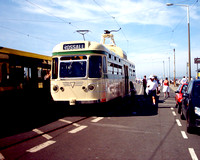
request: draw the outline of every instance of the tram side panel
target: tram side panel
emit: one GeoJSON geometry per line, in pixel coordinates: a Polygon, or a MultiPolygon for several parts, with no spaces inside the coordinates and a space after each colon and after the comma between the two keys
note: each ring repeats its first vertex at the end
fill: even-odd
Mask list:
{"type": "Polygon", "coordinates": [[[57,75],[61,74],[59,70],[60,64],[59,66],[58,58],[54,58],[53,61],[52,69],[51,92],[52,96],[55,101],[67,101],[72,105],[76,104],[77,102],[80,103],[93,103],[106,102],[110,100],[114,99],[118,97],[123,97],[126,95],[130,94],[131,86],[130,88],[130,83],[133,79],[133,74],[129,73],[129,69],[128,65],[116,64],[108,62],[107,65],[108,70],[106,69],[101,70],[99,77],[100,78],[91,78],[87,77],[87,78],[83,77],[82,79],[80,78],[61,78],[57,75]]]}

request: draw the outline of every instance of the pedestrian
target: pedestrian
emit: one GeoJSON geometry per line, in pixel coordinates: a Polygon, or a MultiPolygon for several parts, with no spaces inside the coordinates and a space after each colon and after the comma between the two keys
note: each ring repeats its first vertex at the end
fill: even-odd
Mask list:
{"type": "Polygon", "coordinates": [[[51,72],[52,71],[48,70],[47,69],[46,74],[44,77],[44,81],[43,85],[44,83],[44,88],[47,89],[51,88],[50,87],[50,82],[51,72]]]}
{"type": "Polygon", "coordinates": [[[146,90],[147,84],[146,75],[144,75],[143,82],[144,95],[146,98],[147,95],[146,90]]]}
{"type": "Polygon", "coordinates": [[[154,81],[154,76],[151,75],[149,76],[150,80],[148,80],[147,85],[148,94],[152,99],[153,106],[154,105],[156,105],[156,91],[158,87],[158,85],[157,81],[154,81]]]}
{"type": "Polygon", "coordinates": [[[169,91],[170,91],[168,78],[166,77],[165,81],[163,82],[163,86],[164,98],[166,98],[166,92],[168,95],[169,98],[170,96],[169,95],[169,91]]]}
{"type": "Polygon", "coordinates": [[[154,81],[156,81],[158,85],[156,94],[159,95],[160,93],[160,82],[157,77],[158,76],[154,76],[154,81]]]}
{"type": "Polygon", "coordinates": [[[184,75],[181,81],[181,84],[183,84],[187,82],[187,79],[185,77],[184,75]]]}

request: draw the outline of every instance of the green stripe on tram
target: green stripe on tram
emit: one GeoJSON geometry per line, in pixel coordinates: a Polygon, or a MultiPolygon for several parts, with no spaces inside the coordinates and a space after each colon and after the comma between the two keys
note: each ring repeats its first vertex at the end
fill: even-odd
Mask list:
{"type": "Polygon", "coordinates": [[[76,54],[74,55],[78,54],[81,55],[79,54],[83,55],[81,54],[106,54],[106,52],[105,51],[93,50],[89,50],[87,51],[75,51],[61,52],[56,52],[52,53],[53,56],[62,55],[71,55],[74,54],[72,55],[76,54]]]}

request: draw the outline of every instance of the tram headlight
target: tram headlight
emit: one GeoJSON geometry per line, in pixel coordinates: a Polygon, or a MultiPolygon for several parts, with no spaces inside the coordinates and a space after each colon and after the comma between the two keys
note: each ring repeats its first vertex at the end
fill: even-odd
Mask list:
{"type": "Polygon", "coordinates": [[[63,93],[64,92],[64,88],[62,87],[60,87],[60,89],[63,93]]]}
{"type": "Polygon", "coordinates": [[[89,84],[88,86],[88,90],[91,91],[93,91],[95,89],[95,85],[93,84],[89,84]]]}
{"type": "Polygon", "coordinates": [[[53,86],[53,91],[57,92],[59,89],[60,88],[56,85],[53,86]]]}

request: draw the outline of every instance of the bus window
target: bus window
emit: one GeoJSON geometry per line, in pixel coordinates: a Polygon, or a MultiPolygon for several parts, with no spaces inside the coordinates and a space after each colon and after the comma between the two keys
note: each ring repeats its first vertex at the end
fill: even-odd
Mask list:
{"type": "Polygon", "coordinates": [[[52,79],[57,79],[58,75],[58,58],[53,58],[52,63],[52,79]]]}
{"type": "Polygon", "coordinates": [[[89,61],[89,78],[101,78],[102,72],[102,57],[100,56],[90,56],[89,61]]]}
{"type": "Polygon", "coordinates": [[[6,63],[2,63],[4,64],[0,65],[0,70],[1,68],[0,72],[1,70],[0,75],[0,85],[2,82],[2,85],[5,85],[7,80],[7,74],[8,76],[7,72],[7,68],[6,63]]]}

